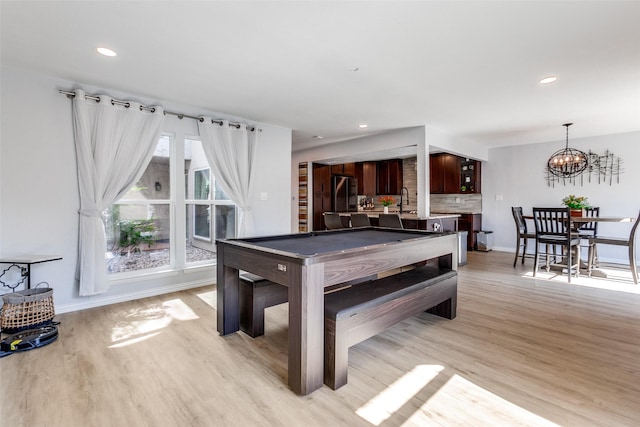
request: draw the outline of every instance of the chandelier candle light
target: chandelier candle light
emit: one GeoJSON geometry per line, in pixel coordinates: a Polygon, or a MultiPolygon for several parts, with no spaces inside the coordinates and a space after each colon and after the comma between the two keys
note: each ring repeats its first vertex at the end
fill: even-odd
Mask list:
{"type": "Polygon", "coordinates": [[[562,125],[566,127],[566,144],[565,148],[556,152],[549,158],[547,166],[550,173],[561,178],[569,178],[574,177],[582,173],[588,166],[588,158],[587,154],[579,150],[568,147],[568,128],[574,123],[566,123],[562,125]]]}

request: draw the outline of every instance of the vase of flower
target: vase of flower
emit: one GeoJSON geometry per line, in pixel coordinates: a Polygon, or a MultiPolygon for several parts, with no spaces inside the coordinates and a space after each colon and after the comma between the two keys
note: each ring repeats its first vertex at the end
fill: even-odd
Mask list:
{"type": "Polygon", "coordinates": [[[589,204],[587,198],[588,197],[570,195],[562,199],[562,203],[566,206],[570,208],[570,216],[575,217],[583,217],[583,209],[589,208],[589,204]]]}
{"type": "Polygon", "coordinates": [[[381,196],[378,200],[383,206],[383,212],[386,214],[390,213],[389,212],[389,206],[390,206],[395,203],[395,198],[391,196],[381,196]]]}

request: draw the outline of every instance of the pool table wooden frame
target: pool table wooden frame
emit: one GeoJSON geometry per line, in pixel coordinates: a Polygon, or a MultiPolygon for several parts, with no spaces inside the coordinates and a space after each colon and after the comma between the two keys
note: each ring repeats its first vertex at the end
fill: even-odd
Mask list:
{"type": "Polygon", "coordinates": [[[217,330],[222,336],[239,331],[239,270],[247,271],[288,287],[289,313],[288,384],[293,391],[305,396],[323,385],[324,321],[324,288],[426,260],[438,259],[440,266],[457,270],[457,236],[455,232],[436,233],[414,230],[389,229],[374,227],[338,230],[263,237],[217,240],[217,330]],[[370,245],[364,244],[343,249],[327,248],[327,242],[347,239],[360,242],[372,236],[377,239],[370,245]],[[307,252],[315,245],[316,253],[305,254],[296,252],[297,243],[305,243],[307,252]],[[269,247],[274,243],[288,244],[291,250],[269,247]]]}

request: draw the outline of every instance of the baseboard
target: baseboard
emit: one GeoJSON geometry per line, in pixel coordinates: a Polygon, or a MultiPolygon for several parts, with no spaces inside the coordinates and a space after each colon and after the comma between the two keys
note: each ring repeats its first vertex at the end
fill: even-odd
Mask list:
{"type": "Polygon", "coordinates": [[[98,299],[93,298],[89,301],[63,305],[56,305],[55,310],[57,314],[72,312],[82,310],[134,300],[175,292],[188,289],[212,285],[212,279],[202,279],[196,281],[186,282],[178,284],[171,284],[155,288],[124,294],[110,296],[98,299]]]}

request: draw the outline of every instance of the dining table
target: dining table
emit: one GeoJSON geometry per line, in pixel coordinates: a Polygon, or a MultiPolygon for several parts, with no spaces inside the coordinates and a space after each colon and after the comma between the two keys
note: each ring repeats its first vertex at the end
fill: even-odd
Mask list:
{"type": "MultiPolygon", "coordinates": [[[[635,221],[635,217],[625,217],[603,216],[594,217],[580,216],[571,216],[570,220],[572,224],[572,228],[577,229],[579,228],[579,224],[583,224],[593,222],[625,223],[630,223],[635,221]]],[[[534,220],[533,215],[523,215],[524,220],[534,220]]]]}
{"type": "MultiPolygon", "coordinates": [[[[585,224],[593,222],[604,223],[631,223],[635,221],[636,217],[612,216],[597,216],[593,217],[587,216],[570,216],[571,228],[577,232],[582,224],[585,224]]],[[[600,269],[591,267],[589,272],[589,266],[585,263],[581,263],[581,269],[585,269],[590,276],[605,278],[607,277],[607,273],[600,269]]],[[[533,215],[523,215],[524,220],[534,220],[533,215]]]]}

